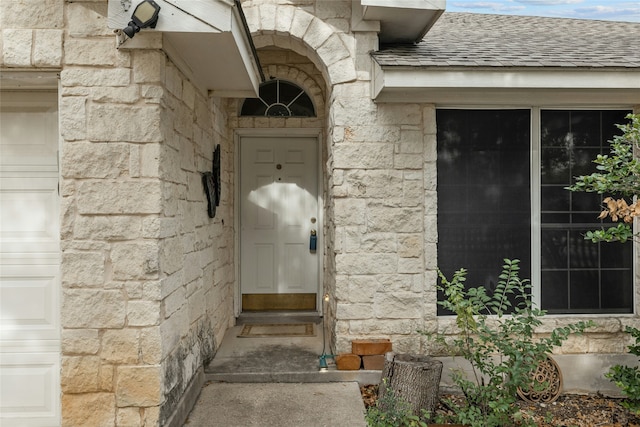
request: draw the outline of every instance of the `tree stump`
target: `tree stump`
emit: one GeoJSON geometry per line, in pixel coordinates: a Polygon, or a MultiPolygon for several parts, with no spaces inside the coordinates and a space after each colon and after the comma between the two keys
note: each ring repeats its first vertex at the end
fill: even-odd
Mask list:
{"type": "Polygon", "coordinates": [[[379,386],[379,402],[385,395],[389,389],[393,391],[396,397],[400,398],[409,404],[414,415],[420,416],[423,409],[433,414],[439,398],[439,386],[443,367],[442,362],[425,355],[399,354],[388,352],[385,356],[385,362],[382,374],[382,380],[379,386]]]}

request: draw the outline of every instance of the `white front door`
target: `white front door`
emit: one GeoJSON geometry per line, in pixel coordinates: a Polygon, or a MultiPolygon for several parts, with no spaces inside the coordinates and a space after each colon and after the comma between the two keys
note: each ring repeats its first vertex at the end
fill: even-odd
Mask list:
{"type": "Polygon", "coordinates": [[[57,94],[53,92],[1,92],[0,98],[0,426],[55,426],[60,424],[60,337],[59,223],[57,94]]]}
{"type": "Polygon", "coordinates": [[[317,152],[317,138],[289,137],[243,137],[240,142],[240,269],[241,294],[246,295],[289,294],[317,294],[321,228],[318,211],[317,152]],[[311,247],[313,234],[316,238],[316,251],[311,247]]]}

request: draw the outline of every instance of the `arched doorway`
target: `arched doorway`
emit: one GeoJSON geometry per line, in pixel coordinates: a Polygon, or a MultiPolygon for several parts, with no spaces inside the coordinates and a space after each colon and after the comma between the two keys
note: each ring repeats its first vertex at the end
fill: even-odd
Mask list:
{"type": "MultiPolygon", "coordinates": [[[[322,243],[321,184],[318,129],[289,129],[283,128],[238,129],[238,151],[239,265],[240,312],[271,311],[320,311],[322,259],[322,243]]],[[[316,118],[316,107],[304,88],[287,80],[274,78],[261,85],[259,97],[244,100],[240,108],[240,117],[262,117],[300,120],[316,118]]]]}

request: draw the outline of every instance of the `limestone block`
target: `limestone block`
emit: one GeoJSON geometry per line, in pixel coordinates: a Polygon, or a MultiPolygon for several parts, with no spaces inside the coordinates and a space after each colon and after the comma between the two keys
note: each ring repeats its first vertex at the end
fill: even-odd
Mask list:
{"type": "Polygon", "coordinates": [[[105,257],[103,253],[93,252],[69,252],[65,251],[62,255],[61,271],[63,285],[78,287],[95,287],[104,285],[105,275],[105,257]]]}
{"type": "Polygon", "coordinates": [[[349,196],[354,197],[364,197],[378,199],[387,199],[395,197],[403,193],[403,177],[401,171],[387,170],[352,170],[347,172],[343,175],[348,188],[349,196]]]}
{"type": "Polygon", "coordinates": [[[154,103],[159,103],[164,93],[164,89],[158,85],[141,85],[141,94],[145,99],[147,104],[154,103]]]}
{"type": "Polygon", "coordinates": [[[152,214],[161,212],[161,190],[159,181],[144,181],[140,180],[130,181],[116,181],[106,180],[104,181],[86,181],[79,184],[78,191],[77,204],[78,212],[82,214],[152,214]]]}
{"type": "Polygon", "coordinates": [[[160,51],[135,50],[132,55],[133,73],[134,83],[159,83],[164,81],[166,65],[166,56],[160,51]]]}
{"type": "Polygon", "coordinates": [[[422,122],[422,107],[418,104],[383,104],[378,110],[378,123],[380,124],[401,125],[399,124],[408,125],[420,125],[422,122]]]}
{"type": "Polygon", "coordinates": [[[423,213],[421,208],[406,208],[392,207],[381,205],[372,205],[370,204],[367,211],[367,221],[368,229],[372,231],[389,232],[391,231],[403,233],[420,233],[423,228],[423,213]]]}
{"type": "Polygon", "coordinates": [[[140,362],[146,364],[159,364],[162,359],[162,349],[161,332],[159,327],[153,327],[149,328],[144,328],[140,330],[140,354],[141,358],[140,362]]]}
{"type": "Polygon", "coordinates": [[[135,239],[141,236],[141,218],[137,216],[83,216],[81,215],[76,217],[74,228],[74,235],[76,239],[97,240],[118,240],[135,239]]]}
{"type": "Polygon", "coordinates": [[[116,364],[134,364],[138,362],[139,342],[139,333],[137,329],[110,329],[104,331],[102,335],[102,348],[99,356],[104,360],[116,364]]]}
{"type": "Polygon", "coordinates": [[[28,29],[2,29],[2,36],[3,41],[2,46],[2,58],[5,67],[27,67],[31,65],[31,51],[33,40],[33,31],[28,29]]]}
{"type": "Polygon", "coordinates": [[[117,368],[116,401],[118,407],[139,406],[137,407],[158,406],[162,401],[162,392],[161,367],[157,365],[155,366],[121,366],[117,368]]]}
{"type": "Polygon", "coordinates": [[[374,314],[376,318],[387,319],[411,319],[422,318],[422,312],[423,300],[420,294],[409,292],[396,292],[392,294],[387,293],[375,295],[374,314]]]}
{"type": "Polygon", "coordinates": [[[411,169],[418,170],[423,168],[423,159],[422,155],[396,153],[393,164],[395,168],[400,169],[411,169]]]}
{"type": "Polygon", "coordinates": [[[94,329],[63,329],[61,333],[62,337],[61,343],[62,353],[65,355],[93,355],[97,354],[100,348],[100,342],[98,330],[94,329]]]}
{"type": "MultiPolygon", "coordinates": [[[[311,22],[303,38],[304,42],[312,49],[316,51],[334,34],[332,28],[320,19],[314,18],[311,22]]],[[[329,63],[322,58],[322,59],[325,64],[329,63]]]]}
{"type": "MultiPolygon", "coordinates": [[[[86,86],[90,87],[97,86],[113,87],[126,86],[130,85],[130,69],[126,68],[107,68],[103,69],[91,68],[66,68],[60,73],[60,78],[62,86],[86,86]]],[[[114,125],[110,128],[113,132],[114,125]]],[[[121,119],[125,119],[123,116],[121,119]]]]}
{"type": "Polygon", "coordinates": [[[351,57],[348,57],[332,64],[328,66],[328,71],[331,82],[331,84],[336,85],[342,83],[350,82],[354,81],[358,78],[356,71],[354,61],[351,57]]]}
{"type": "Polygon", "coordinates": [[[398,248],[395,233],[365,233],[362,227],[350,227],[346,230],[345,237],[345,248],[346,252],[357,252],[380,253],[392,253],[397,252],[398,248]]]}
{"type": "Polygon", "coordinates": [[[127,173],[129,164],[129,145],[117,143],[98,143],[79,142],[72,144],[67,144],[63,152],[62,161],[63,176],[67,178],[116,178],[127,173]]]}
{"type": "Polygon", "coordinates": [[[163,302],[164,308],[164,313],[167,318],[171,316],[175,311],[182,309],[186,302],[185,293],[185,288],[181,287],[171,294],[165,298],[163,302]]]}
{"type": "Polygon", "coordinates": [[[350,332],[357,335],[364,336],[370,336],[374,335],[383,336],[388,336],[398,334],[414,334],[420,327],[420,322],[413,319],[378,319],[374,322],[364,320],[352,320],[350,323],[350,332]]]}
{"type": "Polygon", "coordinates": [[[183,82],[183,86],[182,101],[187,107],[190,111],[194,111],[195,107],[196,89],[190,81],[186,80],[183,82]]]}
{"type": "Polygon", "coordinates": [[[334,220],[336,224],[341,226],[364,225],[365,221],[366,205],[366,201],[363,199],[336,199],[334,202],[334,220]]]}
{"type": "Polygon", "coordinates": [[[169,237],[173,237],[177,235],[180,227],[179,221],[175,218],[168,218],[145,217],[142,221],[143,238],[156,238],[163,239],[169,237]]]}
{"type": "Polygon", "coordinates": [[[100,391],[107,391],[111,392],[114,391],[114,383],[115,369],[113,365],[108,365],[102,364],[98,376],[99,387],[100,391]]]}
{"type": "Polygon", "coordinates": [[[62,316],[62,325],[66,328],[119,328],[124,326],[126,313],[124,296],[122,292],[117,290],[97,290],[75,289],[66,289],[63,291],[62,316]]]}
{"type": "Polygon", "coordinates": [[[160,250],[160,267],[162,272],[166,274],[171,274],[183,268],[184,260],[182,256],[177,256],[177,254],[183,254],[184,250],[181,238],[173,238],[166,239],[161,243],[160,250]]]}
{"type": "Polygon", "coordinates": [[[393,145],[389,144],[371,143],[345,143],[334,146],[334,168],[343,169],[392,169],[394,165],[393,145]]]}
{"type": "Polygon", "coordinates": [[[129,106],[106,104],[93,104],[88,110],[88,121],[87,138],[94,141],[139,142],[145,143],[152,142],[159,142],[163,139],[160,120],[160,109],[157,105],[141,106],[129,106]]]}
{"type": "Polygon", "coordinates": [[[417,232],[412,234],[404,234],[398,235],[398,256],[405,258],[417,258],[421,256],[423,252],[423,236],[417,232]]]}
{"type": "Polygon", "coordinates": [[[65,43],[64,47],[65,53],[64,59],[66,64],[72,65],[95,66],[112,66],[116,61],[116,49],[114,45],[113,39],[108,38],[94,39],[81,39],[69,38],[65,43]]]}
{"type": "Polygon", "coordinates": [[[435,162],[426,162],[424,165],[424,180],[423,187],[419,190],[423,192],[424,190],[431,191],[437,191],[437,168],[435,162]]]}
{"type": "Polygon", "coordinates": [[[367,275],[359,276],[352,275],[347,278],[348,285],[345,287],[348,295],[348,302],[355,303],[372,303],[376,292],[379,286],[377,280],[373,277],[367,275]]]}
{"type": "Polygon", "coordinates": [[[422,282],[423,278],[421,274],[389,274],[391,275],[378,276],[378,281],[380,285],[380,289],[387,293],[400,292],[404,291],[407,292],[423,292],[422,282]]]}
{"type": "Polygon", "coordinates": [[[396,126],[370,126],[367,125],[363,126],[350,126],[345,129],[344,138],[345,142],[396,142],[400,140],[400,128],[396,126]]]}
{"type": "Polygon", "coordinates": [[[60,67],[62,59],[63,31],[55,29],[53,30],[35,30],[33,49],[33,62],[36,67],[60,67]]]}
{"type": "Polygon", "coordinates": [[[91,393],[87,394],[62,394],[62,427],[90,426],[101,427],[113,427],[115,424],[115,396],[111,393],[91,393]]]}
{"type": "Polygon", "coordinates": [[[160,303],[156,301],[129,301],[127,305],[127,322],[129,326],[151,326],[158,325],[160,320],[160,303]]]}
{"type": "Polygon", "coordinates": [[[340,254],[336,255],[336,271],[351,274],[361,274],[365,275],[380,274],[389,274],[397,272],[397,255],[392,253],[384,254],[372,253],[374,254],[362,253],[350,253],[346,254],[340,254]]]}
{"type": "Polygon", "coordinates": [[[204,293],[201,289],[200,291],[195,292],[189,297],[188,302],[189,322],[194,323],[195,321],[206,313],[206,307],[205,302],[204,293]]]}
{"type": "Polygon", "coordinates": [[[436,136],[437,131],[436,114],[436,109],[435,105],[431,104],[427,104],[422,106],[422,113],[423,127],[425,134],[432,135],[436,136]]]}
{"type": "Polygon", "coordinates": [[[143,420],[142,425],[147,426],[152,426],[161,425],[160,420],[160,406],[154,406],[152,407],[145,407],[143,410],[143,420]]]}
{"type": "Polygon", "coordinates": [[[79,3],[67,3],[66,7],[67,21],[67,27],[70,37],[76,37],[99,36],[113,36],[113,30],[109,29],[107,23],[107,4],[103,2],[97,3],[89,3],[85,2],[79,3]]]}
{"type": "Polygon", "coordinates": [[[282,35],[288,35],[290,31],[293,20],[294,13],[296,9],[290,6],[279,5],[277,9],[277,13],[275,17],[275,30],[277,34],[282,35]]]}
{"type": "MultiPolygon", "coordinates": [[[[86,97],[70,97],[64,96],[60,98],[59,117],[62,137],[68,141],[85,139],[86,135],[86,97]]],[[[66,166],[63,162],[63,176],[66,172],[66,166]]],[[[68,147],[63,151],[72,150],[74,147],[68,147]]]]}
{"type": "Polygon", "coordinates": [[[125,87],[93,87],[90,91],[90,97],[94,102],[105,103],[116,103],[131,104],[135,103],[140,99],[139,88],[138,86],[129,86],[125,87]]]}
{"type": "Polygon", "coordinates": [[[99,356],[63,356],[61,363],[61,383],[62,391],[66,393],[81,393],[94,392],[99,390],[98,379],[98,375],[101,362],[99,356]]]}
{"type": "Polygon", "coordinates": [[[358,304],[338,303],[336,310],[336,318],[341,320],[364,319],[371,319],[372,315],[371,304],[358,304]]]}
{"type": "Polygon", "coordinates": [[[328,66],[348,57],[349,57],[349,52],[342,41],[341,37],[335,33],[327,39],[317,50],[317,54],[321,57],[325,65],[328,66]]]}
{"type": "MultiPolygon", "coordinates": [[[[177,69],[173,63],[167,63],[167,65],[165,68],[165,86],[169,93],[173,94],[179,100],[182,96],[182,88],[183,76],[181,72],[177,69]]],[[[173,102],[177,102],[174,99],[173,102]]]]}
{"type": "Polygon", "coordinates": [[[424,262],[422,257],[417,258],[398,258],[398,273],[422,273],[424,270],[424,262]]]}
{"type": "Polygon", "coordinates": [[[290,32],[293,37],[302,40],[310,26],[311,22],[314,18],[310,13],[301,8],[296,8],[292,19],[290,32]]]}
{"type": "Polygon", "coordinates": [[[160,165],[160,157],[162,148],[160,144],[145,144],[140,147],[140,174],[144,177],[159,177],[160,165]]]}
{"type": "Polygon", "coordinates": [[[158,255],[158,245],[154,242],[136,242],[134,243],[115,243],[111,252],[111,256],[113,275],[116,280],[128,280],[143,279],[149,277],[149,275],[156,276],[159,270],[158,255]]]}
{"type": "Polygon", "coordinates": [[[141,298],[142,298],[148,301],[159,301],[162,299],[161,292],[160,281],[152,280],[148,280],[142,283],[142,293],[141,298]]]}
{"type": "Polygon", "coordinates": [[[168,276],[161,279],[160,283],[161,293],[161,297],[164,298],[166,297],[182,286],[183,286],[183,277],[182,270],[178,272],[168,276]]]}
{"type": "Polygon", "coordinates": [[[140,408],[135,407],[127,407],[123,408],[118,408],[116,414],[116,427],[124,427],[146,425],[141,422],[140,408]]]}
{"type": "Polygon", "coordinates": [[[2,1],[2,14],[0,14],[0,28],[62,28],[64,24],[63,19],[64,4],[63,0],[24,0],[20,1],[2,1]]]}

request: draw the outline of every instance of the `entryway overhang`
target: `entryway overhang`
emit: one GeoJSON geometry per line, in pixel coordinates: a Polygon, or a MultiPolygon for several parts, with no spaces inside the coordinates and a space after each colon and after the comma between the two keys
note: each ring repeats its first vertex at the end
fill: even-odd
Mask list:
{"type": "Polygon", "coordinates": [[[354,0],[354,16],[361,14],[362,21],[379,22],[379,40],[381,44],[390,43],[411,43],[420,41],[423,37],[445,11],[446,0],[359,0],[360,6],[354,0]]]}
{"type": "Polygon", "coordinates": [[[374,61],[374,75],[372,81],[372,97],[375,102],[430,103],[438,105],[512,105],[516,106],[539,105],[594,105],[607,106],[636,105],[640,99],[640,69],[621,68],[617,69],[578,69],[570,70],[557,68],[549,69],[472,69],[461,67],[453,67],[445,69],[433,67],[429,68],[381,66],[374,61]]]}
{"type": "MultiPolygon", "coordinates": [[[[239,98],[257,96],[259,85],[264,79],[252,40],[238,0],[154,0],[161,8],[155,29],[145,28],[142,32],[162,32],[162,48],[181,70],[199,88],[209,91],[215,96],[239,98]]],[[[108,26],[116,31],[121,30],[127,26],[136,7],[143,0],[108,0],[108,26]]],[[[124,40],[121,47],[135,48],[136,38],[121,36],[124,40]]]]}

